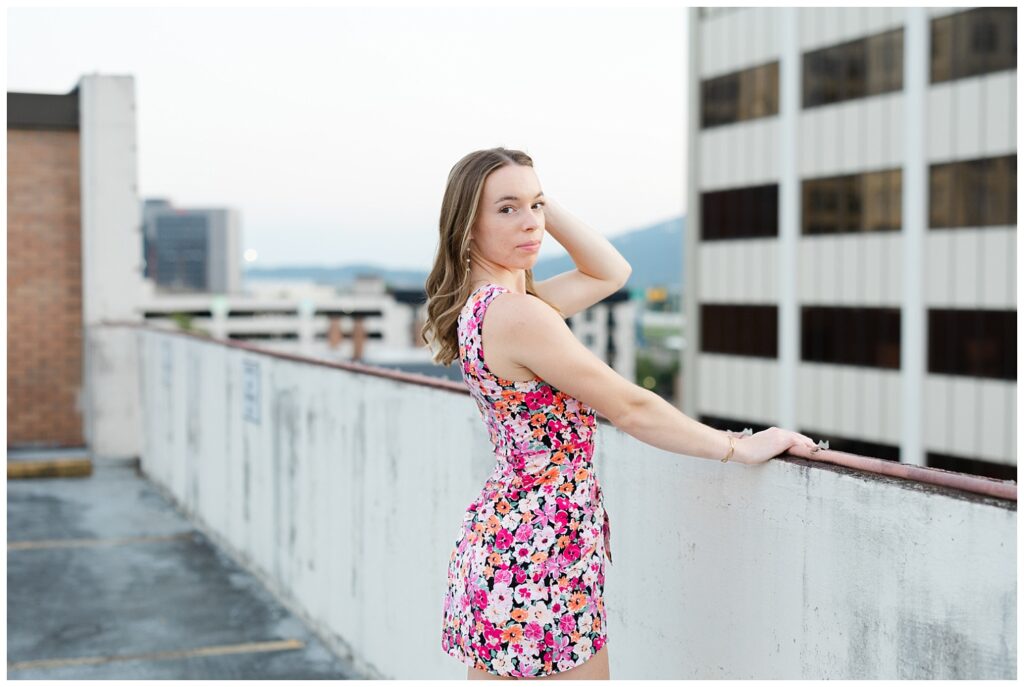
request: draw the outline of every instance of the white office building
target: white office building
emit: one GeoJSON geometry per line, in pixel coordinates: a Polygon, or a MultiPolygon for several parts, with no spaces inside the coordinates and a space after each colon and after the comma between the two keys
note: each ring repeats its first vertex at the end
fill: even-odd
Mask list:
{"type": "Polygon", "coordinates": [[[694,8],[690,9],[688,204],[684,306],[689,344],[683,349],[683,411],[713,427],[758,430],[774,425],[830,441],[830,448],[907,463],[1016,480],[1016,8],[837,8],[694,8]]]}

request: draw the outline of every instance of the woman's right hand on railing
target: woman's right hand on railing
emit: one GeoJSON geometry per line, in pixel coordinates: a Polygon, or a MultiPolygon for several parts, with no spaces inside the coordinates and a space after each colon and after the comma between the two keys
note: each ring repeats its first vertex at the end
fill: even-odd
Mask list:
{"type": "Polygon", "coordinates": [[[748,465],[755,465],[763,463],[784,453],[788,453],[809,459],[819,448],[811,438],[797,432],[785,430],[774,426],[754,434],[741,436],[736,438],[733,460],[748,465]]]}

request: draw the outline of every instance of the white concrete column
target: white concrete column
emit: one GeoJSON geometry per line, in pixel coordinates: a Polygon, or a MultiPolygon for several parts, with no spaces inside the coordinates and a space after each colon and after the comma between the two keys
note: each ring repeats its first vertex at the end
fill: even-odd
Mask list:
{"type": "Polygon", "coordinates": [[[923,273],[923,260],[927,227],[927,180],[928,164],[926,149],[928,119],[926,105],[929,74],[930,36],[927,7],[906,8],[906,23],[904,32],[903,116],[902,219],[902,281],[900,370],[901,384],[901,462],[917,465],[925,465],[923,438],[922,397],[927,360],[927,352],[923,273]]]}
{"type": "Polygon", "coordinates": [[[796,393],[800,350],[800,307],[797,281],[801,218],[800,213],[801,183],[798,166],[800,141],[799,126],[801,107],[802,62],[799,37],[799,7],[778,8],[779,43],[780,47],[778,136],[779,168],[778,188],[779,206],[777,251],[779,282],[778,317],[778,382],[779,406],[778,426],[797,431],[796,393]]]}
{"type": "Polygon", "coordinates": [[[89,74],[79,80],[79,109],[83,338],[83,430],[91,456],[122,457],[140,453],[137,369],[133,361],[135,337],[127,330],[105,330],[98,325],[104,320],[142,320],[140,305],[151,291],[144,285],[142,257],[141,207],[137,190],[136,119],[134,77],[89,74]]]}
{"type": "Polygon", "coordinates": [[[136,111],[134,78],[130,76],[110,76],[94,74],[82,77],[79,83],[80,135],[82,287],[83,321],[87,327],[103,319],[142,320],[137,308],[143,295],[141,209],[137,191],[136,111]]]}
{"type": "Polygon", "coordinates": [[[314,335],[314,315],[316,308],[315,303],[309,298],[303,298],[298,305],[298,334],[299,348],[302,354],[307,355],[313,355],[315,342],[314,335]]]}
{"type": "Polygon", "coordinates": [[[687,140],[688,152],[686,156],[687,204],[684,229],[684,278],[682,298],[682,309],[685,319],[682,331],[684,342],[677,397],[679,406],[684,413],[696,419],[698,397],[697,393],[699,349],[699,303],[696,292],[699,282],[700,214],[700,99],[699,21],[699,7],[690,7],[687,12],[688,28],[688,61],[687,76],[688,131],[687,140]]]}

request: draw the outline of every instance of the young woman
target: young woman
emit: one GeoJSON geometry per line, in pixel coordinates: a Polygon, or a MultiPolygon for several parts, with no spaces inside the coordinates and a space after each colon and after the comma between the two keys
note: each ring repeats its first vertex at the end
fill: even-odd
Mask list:
{"type": "Polygon", "coordinates": [[[679,454],[756,465],[784,452],[807,456],[817,448],[812,440],[801,434],[774,427],[741,439],[695,421],[652,392],[623,378],[580,343],[564,321],[623,287],[632,268],[605,238],[582,223],[543,193],[531,158],[521,151],[496,148],[467,154],[450,171],[441,209],[439,250],[427,281],[428,317],[422,336],[435,349],[434,361],[447,366],[456,359],[489,433],[498,461],[477,498],[469,505],[448,563],[448,586],[443,605],[442,650],[468,665],[469,679],[521,678],[608,679],[607,619],[603,596],[605,557],[611,562],[610,526],[592,461],[598,412],[623,431],[648,444],[679,454]],[[536,283],[531,273],[540,246],[549,234],[568,250],[578,268],[536,283]]]}

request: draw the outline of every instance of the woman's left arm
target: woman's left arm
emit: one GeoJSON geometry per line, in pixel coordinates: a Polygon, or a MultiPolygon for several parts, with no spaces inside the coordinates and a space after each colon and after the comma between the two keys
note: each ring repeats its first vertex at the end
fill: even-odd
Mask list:
{"type": "Polygon", "coordinates": [[[569,253],[577,267],[541,281],[535,281],[534,286],[536,293],[555,306],[568,318],[600,302],[624,286],[631,272],[631,266],[606,238],[569,213],[556,202],[546,197],[544,212],[546,229],[569,253]]]}
{"type": "Polygon", "coordinates": [[[567,250],[580,272],[599,280],[613,283],[619,286],[625,283],[631,273],[631,265],[605,237],[571,214],[555,200],[549,197],[545,197],[544,213],[546,230],[567,250]]]}

